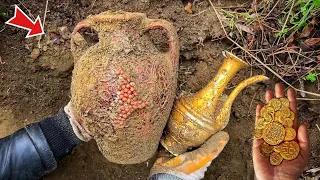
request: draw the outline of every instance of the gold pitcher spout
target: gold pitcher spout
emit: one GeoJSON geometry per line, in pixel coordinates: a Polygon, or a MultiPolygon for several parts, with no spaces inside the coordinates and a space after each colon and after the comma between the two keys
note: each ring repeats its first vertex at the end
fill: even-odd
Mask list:
{"type": "Polygon", "coordinates": [[[227,85],[236,73],[241,69],[247,66],[248,66],[248,64],[242,60],[231,53],[226,51],[226,57],[222,65],[219,69],[214,78],[209,82],[207,86],[195,94],[191,101],[191,106],[196,110],[200,112],[204,115],[209,118],[214,118],[211,116],[214,116],[217,104],[222,93],[227,85]]]}
{"type": "Polygon", "coordinates": [[[241,91],[242,89],[251,84],[269,79],[264,76],[255,76],[242,81],[232,92],[229,96],[229,98],[222,94],[226,86],[237,72],[242,68],[247,66],[247,63],[229,52],[225,52],[227,56],[222,65],[213,79],[209,82],[207,86],[199,91],[193,96],[182,97],[181,99],[177,101],[172,112],[166,128],[166,136],[161,140],[161,144],[170,152],[176,156],[185,152],[190,148],[197,147],[204,143],[211,135],[223,129],[228,123],[232,104],[234,100],[241,91]]]}
{"type": "Polygon", "coordinates": [[[213,129],[212,134],[214,134],[219,131],[225,128],[229,122],[231,109],[233,102],[240,92],[246,87],[251,84],[252,84],[270,79],[268,77],[261,75],[257,75],[259,76],[254,76],[247,79],[241,82],[231,93],[221,109],[219,114],[212,125],[214,130],[213,129]]]}

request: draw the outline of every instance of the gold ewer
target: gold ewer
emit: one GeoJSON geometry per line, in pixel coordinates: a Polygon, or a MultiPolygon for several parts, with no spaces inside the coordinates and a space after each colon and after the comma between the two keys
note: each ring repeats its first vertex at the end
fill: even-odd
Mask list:
{"type": "Polygon", "coordinates": [[[171,153],[175,155],[181,154],[187,151],[188,149],[202,145],[210,136],[225,128],[229,121],[231,107],[234,100],[241,91],[242,89],[251,84],[269,79],[262,75],[254,76],[243,81],[234,89],[228,97],[222,94],[227,84],[238,71],[242,68],[248,66],[248,64],[228,51],[226,53],[226,57],[222,65],[215,76],[206,87],[199,91],[194,95],[181,98],[175,104],[174,108],[171,113],[170,118],[167,125],[165,137],[161,140],[161,144],[171,153]]]}

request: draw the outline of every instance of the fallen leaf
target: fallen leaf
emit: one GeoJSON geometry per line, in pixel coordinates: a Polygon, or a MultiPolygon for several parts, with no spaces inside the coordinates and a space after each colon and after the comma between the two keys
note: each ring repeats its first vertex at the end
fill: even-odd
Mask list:
{"type": "Polygon", "coordinates": [[[238,23],[234,24],[238,27],[237,28],[241,30],[254,35],[254,32],[248,27],[244,25],[238,23]]]}
{"type": "Polygon", "coordinates": [[[311,20],[310,24],[312,25],[316,25],[318,22],[315,17],[311,20]]]}
{"type": "Polygon", "coordinates": [[[320,38],[309,38],[311,39],[306,39],[304,42],[304,44],[310,47],[311,46],[313,46],[319,43],[320,42],[320,38]]]}
{"type": "Polygon", "coordinates": [[[185,10],[187,13],[192,14],[193,13],[192,8],[192,4],[189,2],[188,2],[184,9],[185,9],[185,10]]]}
{"type": "Polygon", "coordinates": [[[301,48],[298,46],[293,45],[288,47],[290,50],[299,50],[301,48]]]}
{"type": "Polygon", "coordinates": [[[306,26],[308,27],[304,28],[302,32],[299,36],[299,38],[304,38],[309,37],[313,29],[313,26],[306,26]]]}
{"type": "Polygon", "coordinates": [[[317,60],[320,61],[320,54],[318,57],[317,55],[317,60]]]}

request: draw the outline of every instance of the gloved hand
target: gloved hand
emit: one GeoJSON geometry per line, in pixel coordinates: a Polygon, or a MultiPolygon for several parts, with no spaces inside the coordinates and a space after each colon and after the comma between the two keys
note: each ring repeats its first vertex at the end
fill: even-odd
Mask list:
{"type": "Polygon", "coordinates": [[[216,158],[220,153],[223,149],[229,140],[229,136],[227,132],[220,131],[209,138],[202,146],[197,149],[190,152],[187,152],[176,157],[171,158],[173,155],[166,154],[158,155],[160,156],[152,168],[150,174],[150,178],[154,175],[162,173],[169,174],[173,175],[179,178],[189,180],[198,180],[203,178],[208,166],[211,164],[212,160],[216,158]]]}
{"type": "Polygon", "coordinates": [[[83,122],[80,121],[82,120],[76,120],[72,110],[71,104],[71,100],[64,108],[65,113],[67,114],[71,125],[72,125],[73,130],[78,138],[81,140],[85,142],[87,142],[92,139],[92,134],[91,136],[90,132],[83,122]]]}

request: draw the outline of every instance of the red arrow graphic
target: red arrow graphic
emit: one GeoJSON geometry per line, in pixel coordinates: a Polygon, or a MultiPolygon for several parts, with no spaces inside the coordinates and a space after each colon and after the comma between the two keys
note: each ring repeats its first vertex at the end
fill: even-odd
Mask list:
{"type": "Polygon", "coordinates": [[[25,29],[29,31],[26,37],[27,38],[35,36],[44,34],[43,28],[39,16],[36,19],[34,23],[17,5],[15,5],[15,12],[14,17],[13,17],[5,23],[19,28],[25,29]]]}

